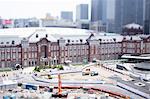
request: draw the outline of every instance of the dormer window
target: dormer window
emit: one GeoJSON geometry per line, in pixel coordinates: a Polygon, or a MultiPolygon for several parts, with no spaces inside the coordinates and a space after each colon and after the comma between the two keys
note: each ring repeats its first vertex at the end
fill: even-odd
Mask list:
{"type": "Polygon", "coordinates": [[[48,34],[45,35],[47,39],[48,35],[48,34]]]}
{"type": "Polygon", "coordinates": [[[139,26],[139,31],[141,29],[139,26]]]}
{"type": "Polygon", "coordinates": [[[126,40],[126,37],[123,37],[124,40],[126,40]]]}
{"type": "Polygon", "coordinates": [[[102,40],[103,39],[99,39],[100,43],[102,40]]]}
{"type": "Polygon", "coordinates": [[[6,42],[6,44],[9,44],[9,42],[6,42]]]}
{"type": "Polygon", "coordinates": [[[36,34],[36,38],[38,38],[38,34],[36,34]]]}
{"type": "Polygon", "coordinates": [[[130,40],[134,39],[132,38],[131,36],[130,40]]]}
{"type": "Polygon", "coordinates": [[[113,38],[114,42],[116,42],[116,38],[113,38]]]}
{"type": "Polygon", "coordinates": [[[80,40],[81,44],[83,41],[81,38],[80,40]]]}
{"type": "Polygon", "coordinates": [[[68,43],[70,43],[70,40],[68,40],[68,43]]]}
{"type": "Polygon", "coordinates": [[[1,42],[1,44],[4,44],[4,42],[1,42]]]}
{"type": "Polygon", "coordinates": [[[15,44],[15,41],[13,39],[12,44],[15,44]]]}

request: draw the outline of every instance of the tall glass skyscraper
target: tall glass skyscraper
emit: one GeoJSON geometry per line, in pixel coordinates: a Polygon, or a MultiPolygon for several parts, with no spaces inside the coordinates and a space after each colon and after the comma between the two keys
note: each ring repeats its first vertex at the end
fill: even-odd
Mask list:
{"type": "Polygon", "coordinates": [[[143,9],[144,11],[143,6],[144,1],[142,0],[116,0],[115,9],[115,28],[116,32],[122,32],[122,27],[127,24],[134,23],[141,25],[143,25],[143,9]]]}
{"type": "Polygon", "coordinates": [[[106,22],[107,15],[106,17],[107,9],[107,0],[92,0],[91,7],[92,7],[91,12],[91,20],[92,22],[99,21],[100,21],[100,20],[104,22],[105,20],[106,22]]]}
{"type": "Polygon", "coordinates": [[[145,0],[145,14],[144,27],[144,33],[146,34],[150,34],[150,0],[145,0]]]}
{"type": "Polygon", "coordinates": [[[88,20],[89,18],[88,11],[89,13],[88,4],[79,4],[81,5],[77,5],[76,10],[76,21],[84,20],[88,20]]]}

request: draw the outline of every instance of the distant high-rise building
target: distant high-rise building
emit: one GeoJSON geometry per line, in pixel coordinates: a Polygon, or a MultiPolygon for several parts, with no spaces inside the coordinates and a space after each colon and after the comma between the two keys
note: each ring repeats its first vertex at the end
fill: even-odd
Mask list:
{"type": "Polygon", "coordinates": [[[16,28],[29,27],[39,27],[39,20],[35,18],[29,18],[25,19],[14,19],[14,27],[16,28]]]}
{"type": "Polygon", "coordinates": [[[106,19],[107,5],[107,1],[105,0],[92,0],[91,7],[92,7],[91,12],[91,21],[93,22],[98,21],[102,20],[100,21],[105,21],[106,19]]]}
{"type": "Polygon", "coordinates": [[[89,12],[88,14],[89,10],[88,6],[89,8],[88,4],[79,4],[78,6],[77,4],[76,11],[76,17],[77,27],[83,29],[89,29],[89,12]]]}
{"type": "Polygon", "coordinates": [[[145,14],[144,27],[144,33],[146,34],[150,34],[150,0],[145,0],[145,14]]]}
{"type": "MultiPolygon", "coordinates": [[[[113,32],[114,30],[114,18],[115,4],[115,0],[92,0],[91,5],[92,9],[91,7],[91,20],[92,24],[90,25],[101,22],[101,26],[102,25],[106,27],[106,32],[113,32]]],[[[98,25],[97,27],[99,27],[98,25]]]]}
{"type": "Polygon", "coordinates": [[[85,20],[89,20],[89,16],[88,13],[89,11],[88,4],[79,4],[81,5],[77,5],[76,10],[76,21],[85,20]]]}
{"type": "Polygon", "coordinates": [[[142,0],[116,0],[115,5],[115,31],[118,32],[122,32],[122,27],[127,24],[134,23],[141,25],[143,25],[143,5],[144,1],[142,0]]]}
{"type": "Polygon", "coordinates": [[[69,11],[62,11],[61,14],[61,19],[71,21],[73,21],[73,12],[69,11]]]}
{"type": "Polygon", "coordinates": [[[0,18],[0,28],[2,28],[2,25],[3,27],[1,16],[0,18]]]}

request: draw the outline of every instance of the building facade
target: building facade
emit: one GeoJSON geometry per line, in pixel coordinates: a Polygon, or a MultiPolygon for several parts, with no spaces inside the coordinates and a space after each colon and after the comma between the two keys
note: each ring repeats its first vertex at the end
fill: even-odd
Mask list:
{"type": "Polygon", "coordinates": [[[95,59],[102,60],[111,60],[118,59],[120,55],[125,54],[149,54],[150,52],[150,38],[148,35],[130,36],[123,36],[116,34],[104,33],[100,33],[98,34],[88,30],[79,29],[67,28],[56,28],[52,27],[50,28],[29,28],[19,29],[19,28],[11,30],[11,29],[4,30],[0,30],[3,34],[4,35],[0,34],[0,66],[1,68],[6,67],[11,67],[15,65],[16,64],[20,64],[25,67],[28,66],[44,65],[48,65],[63,64],[63,63],[68,60],[73,62],[71,63],[79,63],[86,62],[84,61],[90,62],[95,59]],[[8,35],[4,34],[7,32],[8,35]]]}
{"type": "Polygon", "coordinates": [[[62,11],[61,14],[61,19],[64,20],[73,21],[73,12],[69,11],[62,11]]]}
{"type": "Polygon", "coordinates": [[[123,32],[120,34],[125,36],[130,35],[137,35],[144,34],[143,26],[138,25],[140,24],[130,23],[132,24],[128,24],[123,27],[123,32]]]}
{"type": "Polygon", "coordinates": [[[150,0],[145,0],[145,14],[144,27],[144,33],[146,34],[150,34],[150,0]]]}
{"type": "MultiPolygon", "coordinates": [[[[96,23],[101,22],[102,25],[106,27],[106,31],[109,32],[114,32],[114,18],[115,4],[115,0],[92,0],[91,3],[91,20],[92,24],[96,23]]],[[[99,27],[98,25],[97,27],[99,27]]]]}
{"type": "Polygon", "coordinates": [[[90,29],[95,31],[98,32],[106,32],[106,25],[103,24],[102,21],[98,21],[94,22],[91,22],[90,27],[90,29]]]}
{"type": "Polygon", "coordinates": [[[89,8],[88,4],[79,4],[78,6],[77,4],[76,11],[76,21],[87,20],[89,20],[89,16],[88,11],[89,13],[89,9],[88,6],[89,8]]]}
{"type": "Polygon", "coordinates": [[[122,29],[124,25],[132,23],[135,23],[143,26],[143,13],[144,9],[143,4],[144,6],[144,0],[116,0],[115,7],[115,29],[116,31],[114,32],[122,32],[122,29]]]}
{"type": "Polygon", "coordinates": [[[14,19],[14,28],[18,28],[29,27],[39,27],[40,25],[39,20],[35,18],[29,18],[27,19],[14,19]]]}
{"type": "Polygon", "coordinates": [[[92,8],[91,9],[91,21],[93,22],[100,21],[100,20],[104,22],[106,22],[107,14],[107,0],[92,0],[91,3],[92,8]]]}

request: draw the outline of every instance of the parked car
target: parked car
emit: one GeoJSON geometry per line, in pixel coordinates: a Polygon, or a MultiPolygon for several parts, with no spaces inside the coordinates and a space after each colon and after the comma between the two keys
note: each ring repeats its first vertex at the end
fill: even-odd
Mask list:
{"type": "Polygon", "coordinates": [[[83,71],[82,72],[83,77],[85,75],[89,75],[91,71],[89,70],[91,69],[86,69],[83,71]]]}
{"type": "Polygon", "coordinates": [[[89,75],[94,76],[98,75],[98,72],[94,71],[91,71],[90,69],[86,69],[83,71],[82,72],[83,77],[85,75],[89,75]]]}
{"type": "Polygon", "coordinates": [[[93,76],[94,76],[98,75],[98,72],[94,71],[91,71],[90,75],[93,76]]]}

